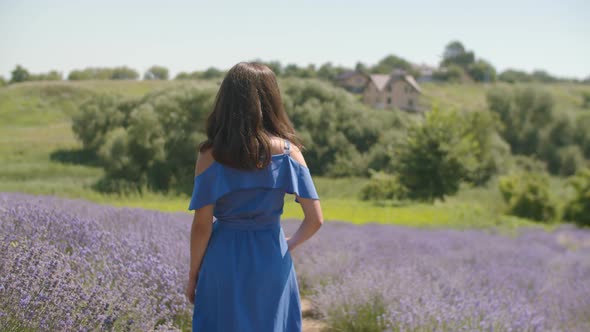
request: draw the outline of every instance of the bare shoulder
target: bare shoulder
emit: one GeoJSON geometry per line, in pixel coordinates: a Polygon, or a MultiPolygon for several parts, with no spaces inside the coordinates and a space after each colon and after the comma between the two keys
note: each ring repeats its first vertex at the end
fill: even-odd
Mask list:
{"type": "Polygon", "coordinates": [[[195,168],[195,176],[196,176],[200,174],[213,164],[214,160],[212,153],[212,149],[207,149],[207,150],[199,152],[195,168]]]}
{"type": "Polygon", "coordinates": [[[271,154],[275,155],[280,154],[284,152],[284,141],[282,138],[278,137],[271,137],[271,154]]]}
{"type": "Polygon", "coordinates": [[[307,165],[300,148],[292,144],[291,146],[291,150],[290,154],[292,158],[300,164],[306,167],[307,167],[307,165]]]}

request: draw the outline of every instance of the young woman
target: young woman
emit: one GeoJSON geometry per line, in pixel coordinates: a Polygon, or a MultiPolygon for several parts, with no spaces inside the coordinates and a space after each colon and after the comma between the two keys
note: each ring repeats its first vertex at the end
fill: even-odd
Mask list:
{"type": "Polygon", "coordinates": [[[301,331],[301,311],[298,285],[290,252],[312,236],[322,226],[323,218],[318,195],[301,152],[302,146],[284,110],[274,73],[266,66],[254,63],[239,63],[229,70],[220,87],[213,110],[207,121],[207,140],[200,146],[196,169],[194,187],[189,209],[195,211],[191,232],[191,256],[189,278],[186,296],[194,305],[193,332],[285,332],[301,331]],[[299,228],[290,238],[286,238],[280,223],[286,193],[293,194],[302,207],[305,216],[299,228]]]}

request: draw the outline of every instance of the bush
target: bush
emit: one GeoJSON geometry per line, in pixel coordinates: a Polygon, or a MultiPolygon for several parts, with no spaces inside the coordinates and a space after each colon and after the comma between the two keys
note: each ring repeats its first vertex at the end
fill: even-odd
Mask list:
{"type": "Polygon", "coordinates": [[[122,109],[121,97],[109,94],[102,94],[93,97],[88,101],[81,105],[79,112],[74,115],[72,119],[72,129],[75,135],[82,141],[84,148],[89,151],[96,152],[105,142],[105,137],[108,132],[122,125],[126,122],[127,115],[122,109]]]}
{"type": "Polygon", "coordinates": [[[564,218],[567,220],[574,221],[581,225],[590,226],[590,168],[586,168],[577,172],[575,176],[571,177],[568,182],[575,192],[575,197],[567,203],[564,213],[564,218]]]}
{"type": "Polygon", "coordinates": [[[496,113],[503,124],[503,126],[500,132],[502,136],[510,145],[513,153],[529,155],[535,154],[539,149],[541,138],[541,130],[551,123],[554,118],[553,109],[554,101],[550,94],[544,91],[530,88],[505,89],[501,88],[496,88],[491,90],[487,95],[488,106],[491,112],[496,113]]]}
{"type": "Polygon", "coordinates": [[[400,182],[398,176],[381,172],[373,172],[370,182],[365,185],[361,190],[360,195],[360,199],[365,200],[401,200],[407,198],[407,190],[400,182]]]}
{"type": "Polygon", "coordinates": [[[169,72],[167,68],[160,66],[152,66],[145,72],[144,76],[144,80],[167,80],[169,76],[169,72]]]}
{"type": "Polygon", "coordinates": [[[91,67],[81,70],[74,70],[70,72],[68,76],[68,80],[110,80],[108,79],[117,80],[122,80],[127,79],[134,80],[139,77],[139,73],[133,69],[125,66],[110,68],[97,68],[91,67]]]}
{"type": "Polygon", "coordinates": [[[511,83],[525,82],[529,82],[532,81],[532,77],[527,73],[523,71],[509,69],[504,71],[498,75],[498,80],[501,81],[511,83]]]}
{"type": "Polygon", "coordinates": [[[123,100],[119,97],[110,95],[99,95],[83,105],[79,113],[73,118],[73,130],[83,143],[87,150],[96,151],[100,162],[105,170],[105,177],[96,186],[99,190],[110,191],[139,191],[144,188],[160,191],[167,191],[171,189],[183,192],[190,192],[193,183],[196,148],[205,138],[204,129],[205,120],[212,106],[214,95],[213,89],[195,89],[191,84],[183,87],[156,91],[140,99],[132,100],[123,100]]]}
{"type": "Polygon", "coordinates": [[[30,75],[27,69],[26,69],[20,65],[17,65],[13,71],[11,73],[11,78],[10,82],[13,83],[23,82],[29,80],[30,75]]]}
{"type": "Polygon", "coordinates": [[[399,174],[401,183],[407,188],[409,197],[429,201],[436,199],[442,199],[446,196],[457,192],[462,181],[479,182],[483,183],[496,169],[492,155],[492,135],[493,121],[490,117],[484,121],[486,115],[475,113],[460,114],[456,112],[443,112],[435,109],[426,115],[425,123],[411,125],[409,129],[405,141],[398,147],[396,167],[399,174]],[[488,130],[479,130],[487,126],[488,130]],[[485,126],[488,120],[490,125],[485,126]]]}
{"type": "Polygon", "coordinates": [[[494,82],[496,79],[496,70],[491,64],[484,60],[480,59],[473,63],[468,66],[467,69],[469,75],[474,81],[479,82],[494,82]]]}
{"type": "Polygon", "coordinates": [[[541,221],[550,221],[556,216],[556,209],[549,195],[548,176],[542,173],[529,173],[517,174],[500,178],[499,184],[499,188],[504,200],[507,205],[507,213],[511,215],[541,221]]]}
{"type": "Polygon", "coordinates": [[[452,64],[435,71],[433,75],[433,78],[438,81],[450,82],[459,83],[464,81],[467,76],[463,68],[454,64],[452,64]]]}
{"type": "Polygon", "coordinates": [[[391,112],[380,110],[371,110],[354,98],[351,94],[328,83],[316,80],[308,80],[289,78],[281,81],[282,94],[286,110],[295,128],[301,136],[306,147],[305,153],[307,162],[312,172],[318,175],[339,176],[368,176],[368,159],[371,149],[375,147],[386,132],[391,131],[402,130],[404,125],[401,115],[391,112]]]}
{"type": "Polygon", "coordinates": [[[590,92],[586,91],[585,90],[582,94],[582,107],[588,109],[590,109],[590,92]]]}
{"type": "Polygon", "coordinates": [[[2,76],[0,76],[0,87],[6,86],[7,84],[7,83],[4,77],[2,76]]]}

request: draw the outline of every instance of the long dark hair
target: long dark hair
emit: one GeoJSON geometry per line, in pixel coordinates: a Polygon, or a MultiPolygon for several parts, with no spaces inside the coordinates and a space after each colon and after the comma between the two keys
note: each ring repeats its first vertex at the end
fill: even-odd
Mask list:
{"type": "Polygon", "coordinates": [[[220,163],[239,169],[250,170],[266,167],[271,161],[271,135],[289,140],[293,144],[302,149],[301,143],[284,109],[279,89],[275,75],[270,68],[262,64],[247,62],[241,62],[231,68],[223,80],[216,97],[214,108],[207,121],[207,140],[200,145],[199,150],[203,151],[212,148],[213,158],[220,163]]]}

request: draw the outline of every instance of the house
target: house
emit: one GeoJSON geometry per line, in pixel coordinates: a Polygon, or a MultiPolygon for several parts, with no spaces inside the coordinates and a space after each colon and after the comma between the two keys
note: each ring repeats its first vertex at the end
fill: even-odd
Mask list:
{"type": "Polygon", "coordinates": [[[419,83],[428,82],[432,82],[434,79],[434,74],[438,68],[430,66],[426,64],[421,64],[419,65],[412,65],[412,68],[415,73],[417,73],[416,81],[419,83]]]}
{"type": "Polygon", "coordinates": [[[421,94],[421,90],[418,84],[412,76],[401,70],[395,70],[392,74],[388,75],[384,74],[373,74],[369,76],[369,79],[363,93],[363,102],[375,108],[394,108],[412,111],[420,111],[418,103],[421,94]]]}
{"type": "Polygon", "coordinates": [[[336,85],[340,86],[352,93],[362,93],[369,80],[368,75],[361,72],[353,70],[349,70],[342,73],[336,77],[335,81],[336,85]]]}

